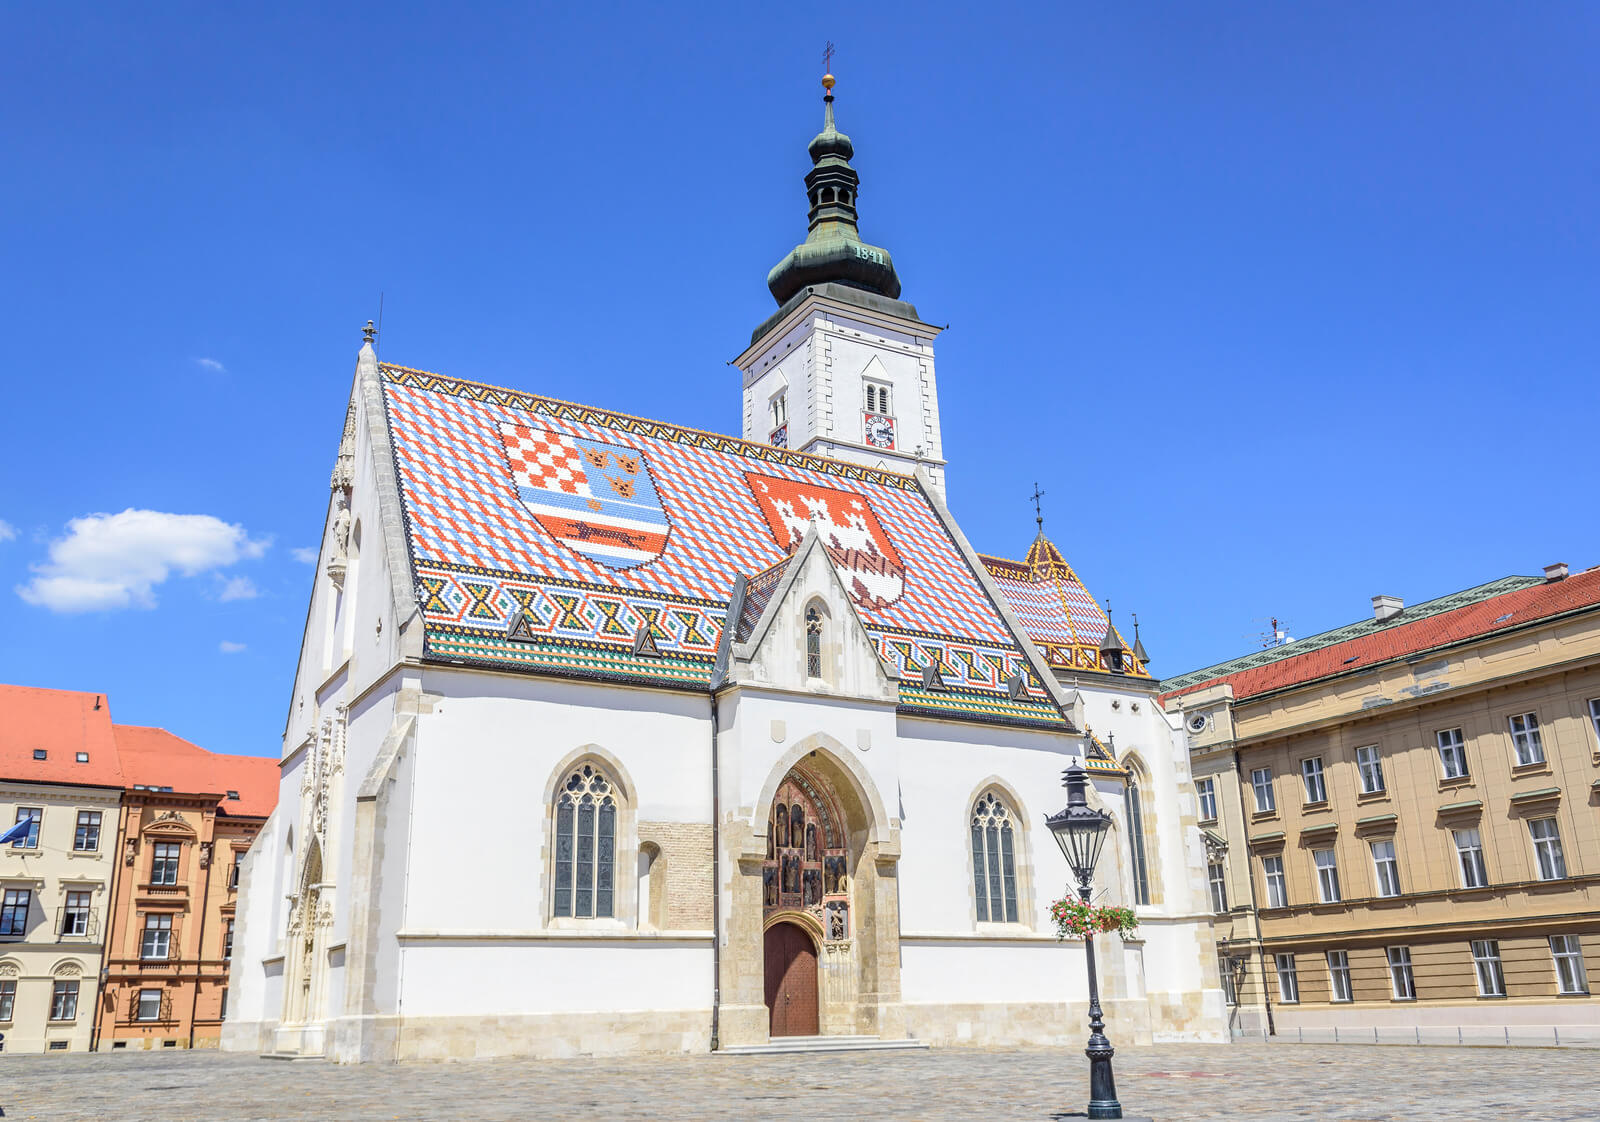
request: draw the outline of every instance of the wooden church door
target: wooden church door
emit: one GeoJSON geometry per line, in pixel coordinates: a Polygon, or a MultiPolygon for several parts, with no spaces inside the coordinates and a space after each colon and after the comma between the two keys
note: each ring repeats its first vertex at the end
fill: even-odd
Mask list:
{"type": "Polygon", "coordinates": [[[813,1036],[819,1033],[818,985],[816,948],[809,936],[796,924],[781,921],[766,930],[764,942],[765,996],[770,1015],[770,1033],[771,1037],[790,1036],[813,1036]]]}

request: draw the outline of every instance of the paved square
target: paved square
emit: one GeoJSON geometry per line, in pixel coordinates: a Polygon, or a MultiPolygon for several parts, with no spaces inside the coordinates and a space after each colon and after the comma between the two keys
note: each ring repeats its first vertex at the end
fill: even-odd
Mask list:
{"type": "MultiPolygon", "coordinates": [[[[1054,1113],[1081,1109],[1088,1089],[1083,1055],[1049,1050],[935,1052],[757,1057],[669,1057],[368,1066],[286,1063],[212,1052],[116,1053],[0,1056],[0,1103],[5,1121],[117,1119],[207,1120],[226,1119],[631,1119],[670,1120],[795,1118],[961,1120],[1049,1120],[1054,1113]]],[[[1269,1119],[1368,1122],[1394,1119],[1547,1122],[1596,1118],[1595,1050],[1253,1044],[1167,1045],[1119,1050],[1116,1073],[1125,1110],[1162,1120],[1269,1119]]]]}

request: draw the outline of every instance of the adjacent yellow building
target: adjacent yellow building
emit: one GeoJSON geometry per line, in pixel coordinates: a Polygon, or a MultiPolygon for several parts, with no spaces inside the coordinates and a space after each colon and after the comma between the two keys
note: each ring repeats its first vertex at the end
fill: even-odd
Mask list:
{"type": "Polygon", "coordinates": [[[1188,729],[1222,969],[1236,1036],[1276,1032],[1312,1038],[1552,1039],[1600,1036],[1600,1006],[1590,989],[1600,978],[1600,566],[1572,576],[1559,564],[1540,577],[1510,577],[1409,608],[1392,596],[1373,597],[1373,618],[1168,680],[1162,702],[1188,729]]]}

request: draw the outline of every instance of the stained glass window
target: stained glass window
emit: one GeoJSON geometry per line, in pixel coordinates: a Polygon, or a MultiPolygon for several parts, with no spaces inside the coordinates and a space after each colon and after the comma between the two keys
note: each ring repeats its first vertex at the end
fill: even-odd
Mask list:
{"type": "Polygon", "coordinates": [[[979,797],[971,823],[971,834],[977,919],[981,922],[1018,922],[1013,815],[1009,807],[992,792],[979,797]]]}
{"type": "Polygon", "coordinates": [[[805,614],[806,630],[807,676],[819,678],[822,676],[822,663],[821,644],[823,623],[821,615],[816,607],[808,607],[805,614]]]}
{"type": "Polygon", "coordinates": [[[614,784],[593,765],[586,764],[574,771],[563,786],[555,810],[555,889],[552,913],[558,917],[593,918],[614,916],[617,797],[614,784]]]}

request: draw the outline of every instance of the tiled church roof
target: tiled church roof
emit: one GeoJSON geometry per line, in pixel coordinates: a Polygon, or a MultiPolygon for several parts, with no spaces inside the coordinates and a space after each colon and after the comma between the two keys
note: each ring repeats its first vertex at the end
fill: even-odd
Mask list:
{"type": "MultiPolygon", "coordinates": [[[[1022,562],[988,556],[981,558],[1012,610],[1052,666],[1065,670],[1111,672],[1099,650],[1108,630],[1109,619],[1053,543],[1040,531],[1022,562]]],[[[1129,677],[1149,679],[1149,670],[1130,655],[1126,656],[1129,677]]]]}
{"type": "Polygon", "coordinates": [[[1511,576],[1407,608],[1386,620],[1369,619],[1171,679],[1177,687],[1162,695],[1162,701],[1222,683],[1232,684],[1237,700],[1341,674],[1366,670],[1378,664],[1510,630],[1572,611],[1600,606],[1600,567],[1553,582],[1534,576],[1511,576]]]}
{"type": "Polygon", "coordinates": [[[707,686],[735,579],[744,574],[759,583],[816,522],[881,659],[904,675],[902,705],[952,716],[1062,727],[1063,718],[1028,669],[1026,656],[914,477],[385,364],[379,370],[430,659],[702,689],[707,686]],[[937,657],[946,690],[922,691],[921,668],[937,657]],[[637,633],[649,626],[660,656],[633,654],[637,633]],[[1009,699],[1006,681],[1020,670],[1030,685],[1022,699],[1009,699]],[[508,634],[508,624],[519,612],[527,628],[521,639],[508,634]]]}

